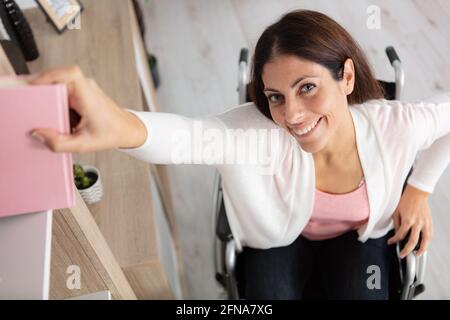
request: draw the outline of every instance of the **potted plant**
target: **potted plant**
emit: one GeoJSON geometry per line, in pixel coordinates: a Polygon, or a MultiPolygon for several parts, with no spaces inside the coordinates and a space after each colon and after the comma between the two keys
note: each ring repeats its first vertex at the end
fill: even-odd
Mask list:
{"type": "Polygon", "coordinates": [[[98,202],[102,198],[103,194],[103,189],[100,174],[98,169],[92,166],[75,164],[73,166],[75,184],[81,195],[84,201],[88,204],[92,204],[98,202]]]}

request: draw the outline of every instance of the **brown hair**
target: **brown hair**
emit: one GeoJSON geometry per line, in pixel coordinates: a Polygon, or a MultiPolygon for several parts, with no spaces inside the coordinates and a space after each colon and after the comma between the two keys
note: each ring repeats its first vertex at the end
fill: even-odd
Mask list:
{"type": "Polygon", "coordinates": [[[383,98],[383,90],[373,75],[364,53],[349,33],[333,19],[319,12],[306,10],[297,10],[284,15],[281,19],[267,28],[258,40],[253,58],[253,63],[250,88],[250,95],[259,110],[267,117],[272,120],[267,99],[263,92],[264,86],[262,79],[263,66],[276,56],[284,54],[294,55],[300,58],[317,63],[328,69],[335,80],[342,80],[344,63],[349,58],[353,60],[355,71],[355,83],[353,92],[346,97],[349,104],[357,104],[373,99],[383,98]]]}

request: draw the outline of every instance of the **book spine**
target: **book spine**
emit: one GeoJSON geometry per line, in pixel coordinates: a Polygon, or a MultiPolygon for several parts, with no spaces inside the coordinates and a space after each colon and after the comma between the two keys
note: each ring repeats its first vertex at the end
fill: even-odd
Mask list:
{"type": "MultiPolygon", "coordinates": [[[[70,205],[67,207],[71,207],[75,206],[75,194],[74,189],[73,168],[73,164],[72,157],[71,153],[64,153],[62,154],[64,165],[64,179],[66,187],[67,203],[70,205]]],[[[68,103],[68,94],[66,85],[59,85],[59,90],[57,90],[59,95],[58,99],[60,100],[61,106],[59,115],[60,129],[63,134],[70,134],[69,106],[68,103]]]]}

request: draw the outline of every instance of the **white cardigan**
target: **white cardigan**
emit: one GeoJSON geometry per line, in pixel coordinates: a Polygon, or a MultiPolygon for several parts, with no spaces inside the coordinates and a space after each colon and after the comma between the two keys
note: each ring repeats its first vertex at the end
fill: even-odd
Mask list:
{"type": "MultiPolygon", "coordinates": [[[[252,102],[228,110],[224,113],[197,118],[190,118],[175,114],[128,111],[134,113],[145,124],[148,134],[147,140],[141,147],[134,149],[116,149],[138,159],[156,164],[197,163],[214,165],[221,174],[226,210],[238,251],[244,246],[267,248],[289,245],[297,238],[310,219],[313,210],[315,183],[315,172],[312,154],[303,151],[291,135],[261,114],[252,102]],[[219,144],[214,138],[222,134],[228,139],[237,132],[232,129],[260,129],[276,133],[275,138],[267,140],[264,147],[268,148],[269,160],[263,164],[258,162],[235,164],[218,160],[232,153],[231,149],[244,140],[243,136],[219,144]],[[191,153],[195,148],[194,144],[201,147],[212,146],[211,141],[215,141],[214,152],[202,153],[210,155],[209,159],[191,157],[191,153]],[[210,129],[206,135],[198,135],[200,125],[204,129],[210,129]]],[[[368,222],[358,229],[359,241],[364,242],[369,238],[383,237],[393,226],[392,215],[400,199],[404,181],[419,151],[423,150],[407,183],[430,194],[450,159],[450,93],[435,99],[438,103],[408,103],[396,101],[374,100],[350,107],[355,129],[358,152],[366,181],[370,210],[368,222]]]]}

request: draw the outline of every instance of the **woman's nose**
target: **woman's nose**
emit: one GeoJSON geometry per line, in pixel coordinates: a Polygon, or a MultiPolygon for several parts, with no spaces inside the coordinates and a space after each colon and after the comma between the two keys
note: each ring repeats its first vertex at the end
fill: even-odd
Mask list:
{"type": "Polygon", "coordinates": [[[304,119],[305,109],[299,102],[295,101],[286,101],[285,107],[285,120],[288,125],[293,126],[294,126],[299,123],[304,119]]]}

